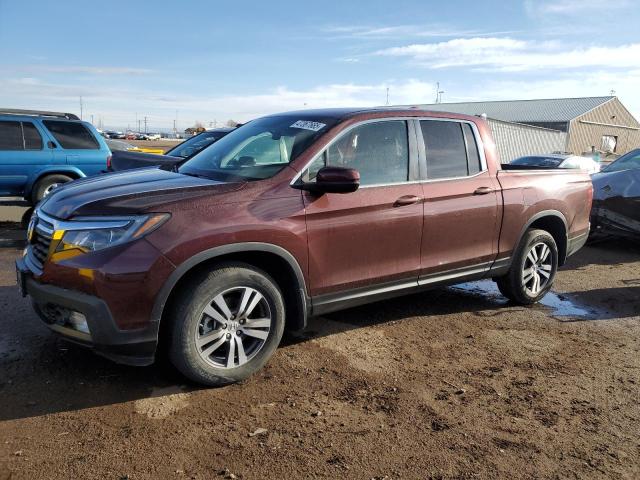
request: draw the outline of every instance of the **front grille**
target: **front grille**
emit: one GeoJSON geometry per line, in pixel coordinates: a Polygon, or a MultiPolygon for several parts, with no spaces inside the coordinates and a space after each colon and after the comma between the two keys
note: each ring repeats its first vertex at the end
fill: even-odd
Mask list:
{"type": "Polygon", "coordinates": [[[52,240],[54,229],[54,225],[45,219],[40,218],[36,218],[33,228],[33,232],[31,240],[27,248],[27,256],[26,258],[28,267],[36,274],[41,274],[45,263],[49,254],[49,250],[52,240]]]}

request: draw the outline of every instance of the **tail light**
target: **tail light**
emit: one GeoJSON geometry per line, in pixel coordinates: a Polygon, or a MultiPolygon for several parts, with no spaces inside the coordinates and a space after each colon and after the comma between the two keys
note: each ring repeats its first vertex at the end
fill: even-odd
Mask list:
{"type": "Polygon", "coordinates": [[[109,155],[107,158],[107,169],[110,169],[111,167],[112,155],[109,155]]]}

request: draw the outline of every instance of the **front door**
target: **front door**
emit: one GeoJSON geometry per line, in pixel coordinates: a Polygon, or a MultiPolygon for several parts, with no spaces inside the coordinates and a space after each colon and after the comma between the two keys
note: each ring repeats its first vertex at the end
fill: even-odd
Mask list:
{"type": "Polygon", "coordinates": [[[409,151],[414,151],[415,137],[410,141],[409,124],[403,120],[385,120],[365,123],[350,128],[337,137],[303,174],[304,181],[313,181],[318,170],[325,165],[353,168],[360,172],[362,186],[354,193],[314,195],[308,192],[303,193],[308,231],[310,289],[312,296],[343,295],[349,291],[367,295],[367,289],[396,288],[411,282],[416,283],[420,267],[420,250],[423,216],[422,190],[419,183],[413,181],[410,166],[415,160],[409,151]]]}

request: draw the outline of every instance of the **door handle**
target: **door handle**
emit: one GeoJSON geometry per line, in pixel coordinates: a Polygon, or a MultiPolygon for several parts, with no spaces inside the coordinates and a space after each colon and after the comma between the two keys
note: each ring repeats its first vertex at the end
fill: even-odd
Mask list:
{"type": "Polygon", "coordinates": [[[405,206],[415,204],[420,202],[423,200],[421,197],[414,195],[407,195],[399,197],[394,203],[393,206],[396,207],[405,206]]]}
{"type": "Polygon", "coordinates": [[[493,188],[484,186],[478,188],[474,191],[474,195],[485,195],[490,193],[494,191],[493,188]]]}

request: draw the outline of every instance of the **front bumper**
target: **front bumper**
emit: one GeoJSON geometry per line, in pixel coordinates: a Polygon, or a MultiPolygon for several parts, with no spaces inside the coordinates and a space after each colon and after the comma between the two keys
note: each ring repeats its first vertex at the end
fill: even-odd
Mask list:
{"type": "Polygon", "coordinates": [[[48,327],[56,333],[71,341],[91,348],[97,353],[118,363],[141,366],[153,364],[157,343],[158,323],[151,323],[145,328],[130,330],[119,329],[106,303],[97,297],[84,293],[38,282],[26,266],[23,259],[17,259],[16,264],[18,278],[22,278],[23,294],[31,296],[36,311],[48,327]],[[45,312],[53,310],[77,312],[85,316],[89,333],[78,331],[65,324],[64,321],[57,321],[45,312]]]}

